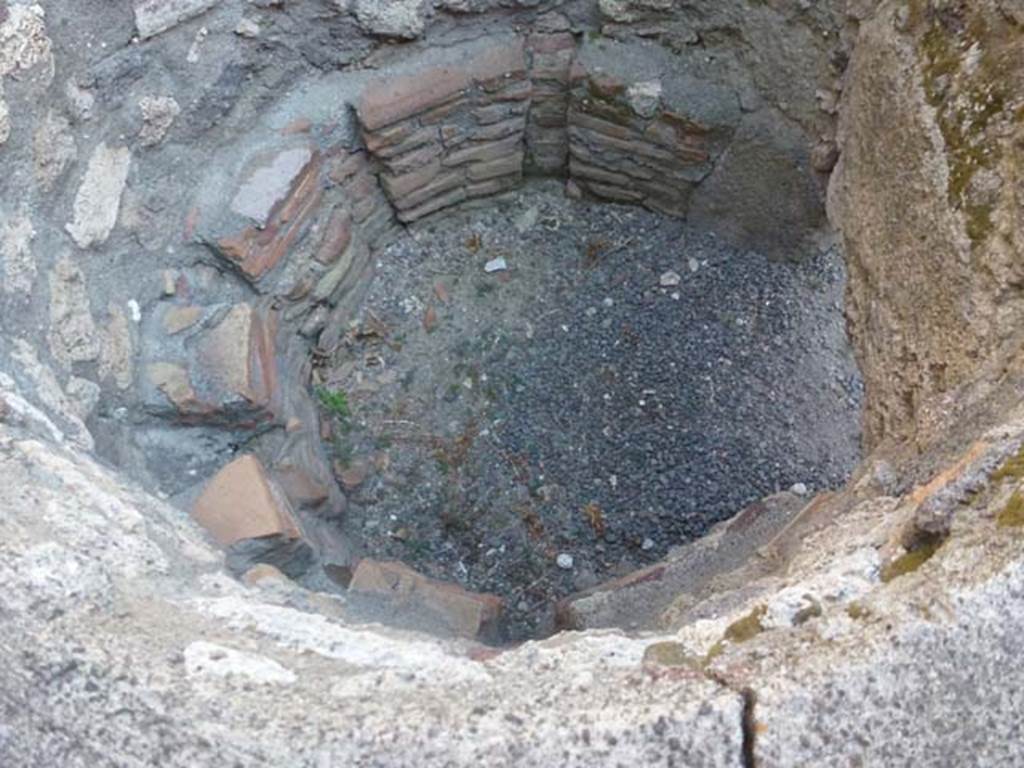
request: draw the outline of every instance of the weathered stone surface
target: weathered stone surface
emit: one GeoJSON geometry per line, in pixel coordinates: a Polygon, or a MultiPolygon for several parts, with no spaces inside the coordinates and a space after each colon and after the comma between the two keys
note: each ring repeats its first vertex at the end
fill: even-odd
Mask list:
{"type": "Polygon", "coordinates": [[[813,175],[805,135],[798,129],[786,129],[784,120],[779,116],[763,113],[747,117],[739,127],[728,150],[702,185],[690,208],[691,220],[700,226],[717,232],[736,244],[757,249],[774,258],[800,259],[807,251],[813,238],[826,223],[822,191],[813,175]]]}
{"type": "Polygon", "coordinates": [[[66,118],[50,110],[37,128],[34,135],[33,146],[36,178],[44,190],[49,190],[62,175],[67,168],[77,157],[77,149],[70,124],[66,118]]]}
{"type": "Polygon", "coordinates": [[[94,360],[100,355],[100,343],[89,303],[89,295],[83,273],[70,257],[65,255],[58,260],[49,276],[50,298],[50,328],[48,336],[51,354],[63,367],[69,367],[74,363],[94,360]]]}
{"type": "Polygon", "coordinates": [[[401,608],[413,611],[425,611],[435,614],[453,633],[473,639],[491,629],[501,614],[502,602],[497,596],[470,593],[457,585],[430,579],[399,562],[385,562],[363,559],[358,564],[349,585],[349,591],[380,597],[399,604],[401,608]]]}
{"type": "Polygon", "coordinates": [[[53,77],[53,62],[52,43],[47,34],[44,7],[38,3],[29,3],[6,4],[0,19],[0,82],[6,76],[44,64],[48,67],[47,80],[53,77]]]}
{"type": "Polygon", "coordinates": [[[74,220],[65,227],[79,247],[86,248],[105,242],[116,225],[122,193],[126,184],[131,162],[131,154],[127,148],[109,148],[104,142],[94,150],[74,202],[74,220]]]}
{"type": "MultiPolygon", "coordinates": [[[[785,645],[770,639],[743,661],[752,665],[738,676],[755,684],[757,702],[753,711],[756,733],[754,754],[758,765],[768,766],[912,763],[921,765],[1014,764],[1021,759],[1021,746],[1012,725],[1001,716],[1024,705],[1014,660],[1024,649],[1019,601],[1024,587],[1024,574],[1019,561],[1000,567],[982,567],[985,574],[969,585],[920,584],[918,598],[930,605],[956,605],[955,614],[922,618],[896,594],[860,602],[861,622],[845,617],[813,622],[826,625],[788,638],[785,645]]],[[[993,543],[991,551],[948,553],[961,567],[994,556],[1002,560],[1001,547],[993,543]]]]}
{"type": "Polygon", "coordinates": [[[278,266],[298,240],[303,236],[323,197],[323,191],[320,182],[321,158],[306,146],[288,148],[262,156],[251,162],[231,203],[232,212],[256,222],[237,234],[220,237],[215,244],[218,251],[250,280],[259,281],[278,266]]]}
{"type": "Polygon", "coordinates": [[[361,26],[368,32],[378,36],[405,39],[415,39],[423,33],[425,26],[425,9],[423,0],[355,0],[354,5],[355,14],[361,26]]]}
{"type": "Polygon", "coordinates": [[[221,546],[229,546],[241,540],[273,536],[297,538],[300,534],[291,509],[283,495],[268,478],[261,462],[253,455],[245,455],[233,461],[209,481],[192,508],[191,515],[221,546]]]}
{"type": "Polygon", "coordinates": [[[712,580],[721,573],[739,568],[765,546],[807,505],[792,493],[781,493],[751,504],[730,520],[718,525],[706,536],[674,550],[660,562],[567,598],[556,606],[556,619],[561,627],[568,629],[603,628],[617,626],[626,629],[653,628],[663,622],[662,615],[671,603],[686,595],[693,603],[706,593],[712,580]]]}
{"type": "Polygon", "coordinates": [[[646,642],[620,637],[554,640],[508,651],[489,661],[472,661],[469,644],[361,626],[274,600],[270,590],[246,587],[209,572],[217,557],[182,513],[121,483],[100,466],[33,441],[19,440],[0,424],[0,510],[0,574],[5,585],[0,622],[7,640],[0,651],[0,691],[13,706],[6,718],[0,758],[11,765],[89,763],[99,752],[172,768],[205,768],[235,761],[312,768],[321,764],[455,765],[590,766],[605,763],[739,765],[742,739],[742,697],[693,674],[650,675],[639,670],[646,642]],[[171,727],[153,732],[150,719],[159,711],[171,727]],[[38,682],[55,669],[66,669],[59,678],[38,682]],[[366,682],[375,679],[375,696],[366,696],[366,682]]]}
{"type": "Polygon", "coordinates": [[[273,317],[255,311],[251,305],[243,303],[231,308],[219,323],[201,336],[196,345],[196,362],[191,370],[203,389],[209,391],[212,401],[227,407],[243,403],[245,407],[268,408],[276,393],[277,374],[274,356],[274,337],[276,323],[273,317]]]}
{"type": "Polygon", "coordinates": [[[98,384],[90,380],[71,375],[65,388],[65,393],[76,416],[84,423],[92,414],[98,404],[101,393],[101,388],[98,384]]]}
{"type": "Polygon", "coordinates": [[[108,307],[108,319],[101,332],[101,346],[99,364],[99,373],[102,380],[111,379],[119,389],[126,390],[132,385],[134,378],[134,348],[129,320],[123,310],[114,304],[108,307]]]}
{"type": "Polygon", "coordinates": [[[3,97],[3,87],[2,80],[0,80],[0,146],[6,143],[10,135],[11,131],[10,112],[7,104],[3,97]]]}
{"type": "Polygon", "coordinates": [[[250,219],[260,228],[266,227],[275,208],[287,199],[299,176],[313,158],[313,150],[303,145],[260,156],[251,161],[230,205],[231,210],[250,219]]]}
{"type": "Polygon", "coordinates": [[[0,287],[4,293],[28,295],[31,291],[37,274],[37,266],[30,246],[36,233],[31,221],[26,214],[18,214],[0,224],[0,257],[3,269],[3,281],[0,287]]]}
{"type": "Polygon", "coordinates": [[[56,420],[72,445],[85,451],[91,451],[94,447],[94,439],[79,416],[75,404],[70,401],[61,387],[53,371],[41,361],[35,348],[29,342],[16,338],[13,343],[14,347],[11,357],[17,368],[31,387],[31,397],[44,408],[52,418],[56,420]]]}
{"type": "Polygon", "coordinates": [[[216,5],[221,0],[135,0],[134,5],[135,22],[140,38],[145,39],[152,37],[170,29],[185,21],[203,13],[216,5]]]}
{"type": "Polygon", "coordinates": [[[141,146],[148,147],[161,143],[170,129],[174,121],[181,112],[181,108],[175,99],[169,96],[159,97],[146,96],[138,103],[143,119],[143,125],[139,135],[139,142],[141,146]]]}
{"type": "Polygon", "coordinates": [[[846,303],[867,393],[866,436],[869,446],[882,440],[914,437],[925,444],[938,438],[950,413],[946,396],[958,386],[976,378],[987,363],[1004,371],[1018,353],[1024,306],[1015,287],[1022,280],[1019,237],[1023,213],[1012,180],[1020,148],[1011,146],[1012,105],[1024,94],[1019,40],[993,3],[984,1],[950,11],[908,15],[904,29],[894,27],[895,4],[887,2],[861,29],[848,76],[839,134],[842,153],[831,180],[828,199],[831,218],[841,228],[851,272],[846,303]],[[877,140],[879,125],[886,125],[888,140],[877,140]],[[970,115],[985,114],[977,123],[970,115]]]}
{"type": "Polygon", "coordinates": [[[189,306],[172,306],[167,308],[163,314],[162,323],[168,335],[174,335],[196,325],[204,314],[203,307],[191,305],[189,306]]]}

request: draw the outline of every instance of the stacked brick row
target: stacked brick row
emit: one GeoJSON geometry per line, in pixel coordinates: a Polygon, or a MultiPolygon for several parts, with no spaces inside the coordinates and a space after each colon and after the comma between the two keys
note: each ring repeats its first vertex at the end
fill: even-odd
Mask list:
{"type": "Polygon", "coordinates": [[[712,129],[682,115],[659,107],[639,113],[629,102],[626,83],[604,74],[587,74],[577,65],[574,69],[571,103],[568,115],[569,175],[572,181],[585,192],[600,199],[641,205],[668,215],[684,217],[694,187],[711,172],[712,129]]]}
{"type": "Polygon", "coordinates": [[[570,79],[576,44],[567,20],[559,14],[548,14],[540,20],[527,42],[531,60],[530,78],[533,84],[533,95],[526,135],[528,170],[539,175],[565,176],[568,157],[567,117],[570,95],[570,79]]]}
{"type": "Polygon", "coordinates": [[[402,222],[411,223],[431,214],[469,200],[489,196],[515,187],[522,180],[526,118],[532,92],[521,39],[498,43],[456,64],[425,69],[417,73],[370,84],[357,109],[367,149],[381,163],[381,183],[402,222]]]}

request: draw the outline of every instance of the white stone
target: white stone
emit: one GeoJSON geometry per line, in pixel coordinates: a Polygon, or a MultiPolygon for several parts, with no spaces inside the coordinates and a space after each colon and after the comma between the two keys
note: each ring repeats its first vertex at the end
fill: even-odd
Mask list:
{"type": "Polygon", "coordinates": [[[560,553],[556,559],[556,563],[559,568],[565,570],[571,570],[574,566],[574,558],[569,553],[560,553]]]}
{"type": "Polygon", "coordinates": [[[11,128],[9,110],[6,102],[3,97],[4,94],[2,80],[0,80],[0,147],[9,139],[11,128]]]}
{"type": "Polygon", "coordinates": [[[49,276],[50,298],[50,326],[48,337],[51,354],[65,369],[77,362],[88,362],[96,359],[100,352],[100,345],[89,304],[89,297],[83,273],[71,259],[65,255],[57,261],[49,276]]]}
{"type": "Polygon", "coordinates": [[[162,142],[174,121],[181,111],[179,104],[173,97],[153,97],[147,96],[140,100],[139,105],[143,118],[143,125],[140,131],[139,139],[141,146],[154,146],[162,142]]]}
{"type": "Polygon", "coordinates": [[[48,64],[47,83],[53,78],[53,64],[52,44],[46,33],[45,22],[45,11],[39,3],[5,3],[7,13],[6,18],[0,25],[0,79],[19,71],[26,71],[41,63],[48,64]]]}
{"type": "Polygon", "coordinates": [[[257,38],[260,34],[260,28],[257,22],[248,18],[242,18],[235,27],[235,34],[245,38],[257,38]]]}
{"type": "Polygon", "coordinates": [[[65,92],[70,110],[75,119],[80,122],[88,121],[92,118],[95,102],[95,98],[92,93],[87,90],[78,87],[74,80],[68,80],[65,86],[65,92]]]}
{"type": "Polygon", "coordinates": [[[84,422],[90,417],[98,403],[101,392],[100,386],[94,382],[77,376],[70,376],[65,392],[75,414],[84,422]]]}
{"type": "Polygon", "coordinates": [[[102,333],[99,372],[101,380],[112,379],[121,390],[127,389],[132,385],[134,376],[132,336],[128,318],[118,306],[111,304],[108,310],[109,319],[102,333]]]}
{"type": "Polygon", "coordinates": [[[807,485],[801,482],[798,482],[793,484],[790,488],[790,492],[796,495],[801,496],[805,496],[809,493],[807,485]]]}
{"type": "Polygon", "coordinates": [[[77,155],[77,149],[69,121],[62,115],[51,110],[40,122],[33,136],[33,148],[35,176],[41,187],[45,190],[51,189],[77,155]]]}
{"type": "Polygon", "coordinates": [[[485,272],[491,273],[508,270],[508,266],[506,260],[502,257],[498,257],[487,262],[484,267],[485,272]]]}
{"type": "Polygon", "coordinates": [[[681,282],[681,277],[677,272],[669,270],[660,276],[659,283],[662,287],[673,287],[679,285],[681,282]]]}
{"type": "Polygon", "coordinates": [[[28,216],[24,214],[14,216],[0,224],[0,259],[2,259],[2,281],[0,287],[4,293],[29,295],[33,286],[37,272],[35,260],[31,251],[31,242],[36,233],[28,216]]]}
{"type": "Polygon", "coordinates": [[[650,118],[656,114],[661,105],[662,87],[660,81],[645,81],[632,84],[627,88],[627,99],[633,111],[641,117],[650,118]]]}
{"type": "Polygon", "coordinates": [[[161,33],[187,20],[195,17],[205,12],[220,2],[220,0],[136,0],[134,4],[135,22],[140,38],[145,39],[161,33]]]}
{"type": "Polygon", "coordinates": [[[297,679],[295,674],[278,663],[264,656],[237,650],[221,645],[204,641],[195,641],[185,648],[184,655],[186,673],[191,677],[212,676],[243,679],[248,682],[264,685],[271,684],[293,684],[297,679]]]}
{"type": "Polygon", "coordinates": [[[78,447],[88,451],[93,449],[94,441],[86,426],[78,416],[75,408],[65,395],[52,370],[41,362],[34,347],[23,339],[15,339],[11,358],[19,366],[23,374],[32,384],[32,396],[47,410],[49,415],[63,422],[68,440],[78,447]]]}
{"type": "Polygon", "coordinates": [[[131,162],[131,154],[127,148],[110,148],[103,142],[93,152],[74,203],[74,220],[65,227],[81,249],[105,242],[116,225],[122,193],[126,184],[131,162]]]}
{"type": "Polygon", "coordinates": [[[242,181],[230,205],[230,209],[237,214],[249,218],[260,227],[265,226],[276,204],[287,197],[296,178],[311,160],[312,152],[310,147],[295,147],[271,154],[258,157],[251,161],[242,181]]]}
{"type": "Polygon", "coordinates": [[[407,39],[414,39],[422,35],[425,28],[425,12],[423,0],[356,0],[354,9],[357,20],[366,32],[377,36],[407,39]]]}

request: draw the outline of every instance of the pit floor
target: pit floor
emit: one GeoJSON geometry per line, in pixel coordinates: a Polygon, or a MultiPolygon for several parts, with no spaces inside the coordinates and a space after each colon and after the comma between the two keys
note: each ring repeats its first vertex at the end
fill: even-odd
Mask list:
{"type": "Polygon", "coordinates": [[[837,250],[810,254],[798,264],[780,263],[720,244],[713,235],[640,209],[567,200],[556,183],[537,183],[495,208],[466,213],[413,232],[379,254],[376,280],[356,322],[331,360],[315,373],[323,390],[344,393],[348,408],[337,408],[329,451],[350,500],[344,527],[370,557],[401,560],[426,574],[506,599],[505,641],[535,636],[550,629],[554,600],[654,562],[758,498],[801,482],[811,491],[842,485],[858,458],[861,383],[846,337],[842,312],[843,263],[837,250]]]}

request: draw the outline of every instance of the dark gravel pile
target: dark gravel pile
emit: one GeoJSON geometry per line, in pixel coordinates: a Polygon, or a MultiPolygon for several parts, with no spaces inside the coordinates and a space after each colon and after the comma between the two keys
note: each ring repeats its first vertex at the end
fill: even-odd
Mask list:
{"type": "Polygon", "coordinates": [[[815,490],[842,484],[858,456],[860,383],[848,346],[841,311],[843,266],[836,252],[810,256],[798,265],[777,263],[720,245],[712,235],[641,210],[567,202],[556,187],[540,185],[499,208],[440,223],[394,245],[381,256],[378,277],[359,323],[323,374],[329,387],[348,394],[352,428],[333,439],[338,472],[353,490],[346,527],[373,557],[401,559],[427,573],[507,598],[511,639],[544,630],[552,600],[656,560],[756,499],[799,482],[815,490]],[[503,258],[507,269],[487,273],[485,266],[503,258]]]}

